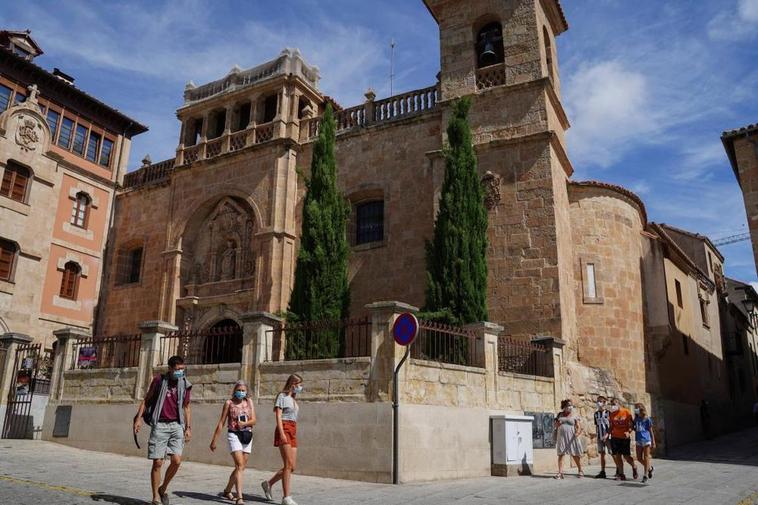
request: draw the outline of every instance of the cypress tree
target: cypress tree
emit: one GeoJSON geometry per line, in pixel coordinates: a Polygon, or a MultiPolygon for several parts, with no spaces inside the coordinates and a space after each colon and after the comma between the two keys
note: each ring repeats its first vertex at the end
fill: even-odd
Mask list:
{"type": "MultiPolygon", "coordinates": [[[[318,138],[314,144],[310,178],[306,180],[307,191],[304,202],[301,241],[296,265],[294,285],[289,306],[288,320],[302,322],[343,319],[348,315],[349,299],[347,268],[349,250],[346,234],[349,205],[336,187],[336,170],[335,147],[336,126],[331,106],[327,105],[320,127],[318,138]]],[[[287,332],[286,354],[288,359],[296,359],[304,357],[337,357],[343,344],[340,331],[317,331],[287,332]]]]}
{"type": "Polygon", "coordinates": [[[454,324],[466,324],[486,320],[487,272],[486,256],[488,216],[484,203],[483,192],[478,174],[468,117],[471,101],[468,97],[453,103],[452,115],[447,126],[448,144],[445,148],[446,169],[432,241],[427,243],[427,269],[426,310],[432,318],[454,324]]]}

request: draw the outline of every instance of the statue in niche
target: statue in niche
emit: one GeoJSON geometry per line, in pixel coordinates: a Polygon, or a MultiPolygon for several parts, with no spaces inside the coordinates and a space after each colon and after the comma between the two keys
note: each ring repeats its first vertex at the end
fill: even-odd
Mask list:
{"type": "Polygon", "coordinates": [[[226,248],[222,255],[220,265],[220,280],[231,280],[235,278],[236,262],[237,253],[235,244],[233,240],[228,239],[226,248]]]}

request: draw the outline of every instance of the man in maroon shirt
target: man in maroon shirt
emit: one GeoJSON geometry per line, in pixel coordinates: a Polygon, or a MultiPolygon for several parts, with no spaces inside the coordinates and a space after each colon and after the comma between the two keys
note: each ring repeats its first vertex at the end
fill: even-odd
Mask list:
{"type": "Polygon", "coordinates": [[[144,399],[141,403],[134,421],[133,427],[135,434],[140,431],[143,420],[152,426],[148,446],[148,458],[152,460],[151,481],[153,498],[152,505],[170,505],[167,487],[179,469],[184,443],[191,440],[191,415],[190,404],[191,384],[185,377],[185,366],[183,358],[179,356],[172,356],[168,362],[168,372],[164,375],[157,375],[153,380],[144,399]],[[169,455],[171,461],[161,485],[161,471],[164,459],[169,455]]]}

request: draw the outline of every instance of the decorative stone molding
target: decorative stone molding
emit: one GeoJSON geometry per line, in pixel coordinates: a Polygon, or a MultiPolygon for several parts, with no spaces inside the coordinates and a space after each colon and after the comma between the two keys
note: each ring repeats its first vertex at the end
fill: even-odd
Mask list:
{"type": "Polygon", "coordinates": [[[53,305],[57,307],[66,309],[71,310],[80,311],[82,308],[82,302],[79,300],[73,300],[61,297],[58,295],[54,295],[53,300],[53,305]]]}
{"type": "Polygon", "coordinates": [[[491,211],[495,209],[501,200],[501,193],[500,189],[501,183],[501,178],[500,176],[489,171],[487,171],[481,180],[485,194],[484,201],[486,208],[491,211]]]}
{"type": "Polygon", "coordinates": [[[80,181],[77,181],[76,185],[72,186],[69,190],[68,194],[68,198],[75,201],[78,194],[81,193],[85,193],[90,199],[90,205],[94,210],[100,206],[100,201],[95,191],[95,188],[80,181]]]}
{"type": "Polygon", "coordinates": [[[63,230],[68,233],[75,235],[88,240],[94,240],[94,234],[93,230],[89,229],[85,229],[75,226],[68,222],[63,222],[63,230]]]}
{"type": "Polygon", "coordinates": [[[81,270],[81,276],[84,278],[88,277],[89,271],[88,265],[84,262],[81,256],[75,253],[71,252],[66,252],[65,256],[59,258],[56,264],[58,270],[65,270],[65,264],[71,261],[76,262],[80,266],[81,270]]]}

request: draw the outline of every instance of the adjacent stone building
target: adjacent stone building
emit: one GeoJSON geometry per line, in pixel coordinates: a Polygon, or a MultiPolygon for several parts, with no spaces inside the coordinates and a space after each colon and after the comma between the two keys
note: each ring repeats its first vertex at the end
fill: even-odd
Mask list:
{"type": "Polygon", "coordinates": [[[113,210],[112,203],[116,188],[126,172],[131,136],[147,131],[145,127],[74,86],[73,79],[57,69],[50,72],[36,65],[33,60],[43,52],[28,32],[0,31],[0,172],[2,179],[0,190],[0,333],[24,334],[50,348],[54,341],[51,332],[66,326],[90,330],[100,287],[103,251],[113,210]]]}
{"type": "Polygon", "coordinates": [[[735,175],[742,190],[750,235],[752,240],[755,264],[758,269],[758,124],[752,124],[744,127],[724,132],[721,137],[722,142],[735,175]]]}

